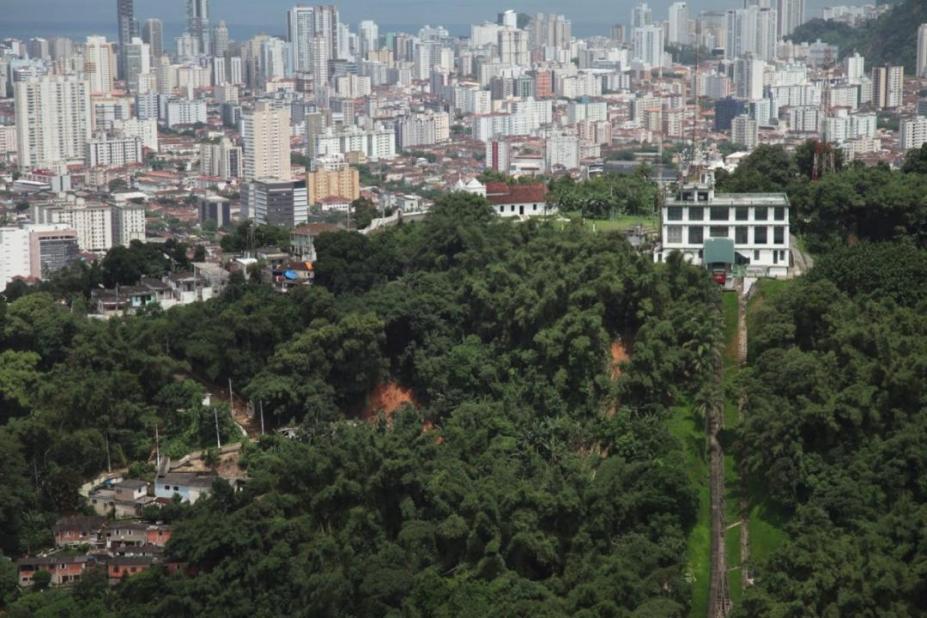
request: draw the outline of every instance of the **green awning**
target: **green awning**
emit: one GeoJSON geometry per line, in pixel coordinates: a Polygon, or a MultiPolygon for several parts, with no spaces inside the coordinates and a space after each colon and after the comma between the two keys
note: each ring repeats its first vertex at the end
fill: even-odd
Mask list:
{"type": "Polygon", "coordinates": [[[709,238],[704,241],[703,250],[703,264],[734,264],[735,260],[734,241],[729,238],[709,238]]]}

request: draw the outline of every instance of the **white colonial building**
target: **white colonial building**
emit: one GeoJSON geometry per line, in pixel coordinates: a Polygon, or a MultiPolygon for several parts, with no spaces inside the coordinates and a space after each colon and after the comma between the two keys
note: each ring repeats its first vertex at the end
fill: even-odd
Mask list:
{"type": "Polygon", "coordinates": [[[787,196],[782,193],[731,194],[715,193],[712,181],[695,184],[686,184],[666,200],[662,208],[662,228],[661,243],[655,250],[655,260],[662,263],[672,251],[680,251],[689,262],[700,265],[705,263],[705,247],[715,239],[729,239],[733,241],[733,256],[728,268],[741,268],[745,273],[760,276],[787,277],[790,261],[789,204],[787,196]]]}

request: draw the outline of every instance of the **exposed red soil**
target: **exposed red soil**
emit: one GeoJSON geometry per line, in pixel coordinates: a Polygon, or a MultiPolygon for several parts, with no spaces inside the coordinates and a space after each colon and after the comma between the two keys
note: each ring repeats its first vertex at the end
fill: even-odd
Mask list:
{"type": "Polygon", "coordinates": [[[367,404],[360,416],[367,421],[375,420],[381,411],[389,420],[394,413],[404,405],[409,404],[419,408],[419,403],[415,399],[411,389],[402,386],[395,382],[386,382],[378,385],[367,397],[367,404]]]}

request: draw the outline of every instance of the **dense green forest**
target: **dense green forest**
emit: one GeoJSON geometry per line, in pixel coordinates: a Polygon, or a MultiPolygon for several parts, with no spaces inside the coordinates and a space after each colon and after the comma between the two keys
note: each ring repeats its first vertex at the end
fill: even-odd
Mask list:
{"type": "Polygon", "coordinates": [[[482,199],[456,195],[441,200],[428,220],[369,237],[343,232],[319,238],[318,285],[282,295],[237,277],[221,299],[104,323],[88,320],[41,290],[1,305],[3,415],[1,431],[0,524],[3,551],[12,557],[45,543],[54,515],[78,510],[77,484],[105,467],[106,444],[118,465],[147,460],[156,422],[166,436],[183,434],[196,446],[199,393],[193,380],[220,381],[230,377],[252,397],[262,399],[271,425],[297,423],[303,431],[297,441],[268,436],[246,448],[243,460],[251,480],[240,494],[218,485],[213,497],[183,511],[167,552],[199,572],[195,577],[148,571],[109,591],[91,578],[72,590],[17,595],[7,563],[0,579],[12,615],[488,615],[682,615],[690,602],[690,585],[685,572],[686,535],[695,521],[696,497],[682,462],[680,445],[666,430],[671,405],[692,396],[708,369],[718,335],[718,292],[702,272],[675,260],[658,267],[619,238],[540,223],[514,224],[496,219],[482,199]],[[372,424],[355,420],[371,388],[391,380],[411,389],[417,404],[372,424]],[[616,381],[609,350],[618,341],[632,353],[616,381]]]}
{"type": "MultiPolygon", "coordinates": [[[[298,439],[269,435],[244,447],[242,463],[251,479],[238,494],[220,481],[209,499],[167,513],[176,527],[167,558],[187,565],[186,575],[156,568],[111,587],[96,573],[67,590],[19,591],[14,566],[0,556],[0,598],[11,616],[316,615],[399,616],[685,616],[705,583],[692,568],[692,536],[704,522],[695,469],[704,470],[704,443],[696,426],[693,445],[679,439],[680,409],[697,416],[714,380],[722,327],[721,295],[704,272],[675,258],[657,265],[615,235],[590,233],[579,225],[498,221],[481,198],[456,194],[440,199],[429,218],[369,236],[340,231],[317,239],[316,285],[282,295],[237,274],[220,299],[101,323],[82,316],[83,300],[97,281],[165,267],[152,251],[137,245],[94,267],[78,267],[35,289],[12,285],[0,310],[0,554],[15,557],[48,545],[54,517],[81,509],[76,487],[108,465],[143,468],[151,453],[155,424],[177,452],[209,445],[212,411],[201,404],[204,385],[232,382],[248,397],[263,402],[269,426],[299,426],[298,439]],[[366,416],[371,391],[390,382],[410,390],[413,402],[391,415],[366,416]],[[629,354],[619,367],[612,362],[616,344],[629,354]]],[[[794,230],[815,253],[815,267],[802,279],[762,287],[749,304],[748,360],[724,385],[726,400],[739,402],[740,421],[720,435],[743,484],[734,486],[778,528],[775,544],[758,537],[749,568],[752,585],[737,593],[736,616],[919,616],[927,609],[927,382],[927,149],[910,152],[902,170],[835,163],[822,177],[813,170],[814,143],[789,151],[762,145],[732,174],[718,176],[718,191],[787,191],[794,230]]],[[[554,186],[562,194],[610,205],[611,189],[647,182],[639,177],[582,187],[554,186]]],[[[223,440],[236,429],[224,414],[223,440]]]]}
{"type": "Polygon", "coordinates": [[[821,41],[839,46],[841,57],[857,52],[865,57],[867,67],[883,65],[903,65],[907,74],[914,74],[916,67],[917,32],[919,25],[927,21],[927,4],[921,0],[899,0],[885,14],[856,28],[837,22],[813,19],[798,27],[789,38],[796,43],[821,41]]]}

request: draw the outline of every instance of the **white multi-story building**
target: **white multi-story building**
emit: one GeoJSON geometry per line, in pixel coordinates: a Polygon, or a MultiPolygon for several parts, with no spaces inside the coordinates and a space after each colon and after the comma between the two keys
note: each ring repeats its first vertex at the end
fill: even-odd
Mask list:
{"type": "Polygon", "coordinates": [[[321,155],[359,153],[370,160],[391,159],[396,156],[396,136],[395,131],[378,125],[374,129],[366,130],[356,126],[352,126],[340,131],[329,128],[315,137],[316,145],[315,152],[317,156],[321,155]]]}
{"type": "Polygon", "coordinates": [[[364,20],[359,23],[358,30],[360,54],[362,59],[366,59],[368,53],[379,49],[379,28],[376,22],[369,20],[364,20]]]}
{"type": "Polygon", "coordinates": [[[207,103],[203,100],[177,99],[172,99],[166,102],[165,124],[168,128],[172,128],[182,125],[190,125],[198,123],[206,123],[208,118],[207,111],[207,103]]]}
{"type": "Polygon", "coordinates": [[[567,111],[567,117],[568,123],[573,124],[584,120],[593,121],[602,121],[608,119],[608,106],[606,101],[572,101],[568,104],[567,111]]]}
{"type": "Polygon", "coordinates": [[[528,32],[515,28],[504,28],[498,31],[498,50],[500,61],[504,65],[526,66],[530,64],[530,59],[528,43],[528,32]]]}
{"type": "Polygon", "coordinates": [[[754,100],[762,98],[764,85],[764,74],[766,63],[749,54],[745,57],[735,59],[734,64],[734,77],[735,95],[739,98],[749,100],[754,100]]]}
{"type": "Polygon", "coordinates": [[[687,45],[689,42],[689,14],[686,2],[675,2],[669,6],[668,17],[668,28],[667,43],[671,45],[687,45]]]}
{"type": "Polygon", "coordinates": [[[900,107],[903,101],[903,66],[881,66],[872,69],[872,103],[878,109],[894,109],[900,107]]]}
{"type": "Polygon", "coordinates": [[[396,124],[397,146],[401,151],[414,146],[431,145],[448,141],[450,137],[450,126],[449,115],[445,112],[428,112],[402,117],[396,124]]]}
{"type": "Polygon", "coordinates": [[[116,57],[113,50],[113,45],[107,41],[105,37],[99,36],[91,36],[86,39],[84,47],[84,72],[89,82],[91,95],[108,95],[112,92],[113,82],[116,76],[116,57]]]}
{"type": "Polygon", "coordinates": [[[663,66],[664,50],[664,30],[662,26],[652,25],[647,25],[635,28],[632,32],[632,59],[637,61],[649,68],[658,68],[663,66]]]}
{"type": "Polygon", "coordinates": [[[99,167],[124,166],[130,164],[141,163],[143,159],[143,147],[142,140],[137,137],[125,137],[121,138],[111,137],[103,137],[89,140],[85,146],[85,163],[89,168],[99,167]]]}
{"type": "Polygon", "coordinates": [[[136,137],[142,140],[142,145],[149,150],[156,152],[159,150],[157,120],[153,118],[142,120],[135,118],[118,120],[113,123],[113,129],[115,133],[125,138],[131,138],[136,137]]]}
{"type": "Polygon", "coordinates": [[[144,242],[146,238],[146,222],[144,205],[123,204],[112,207],[112,226],[114,243],[127,247],[134,241],[144,242]]]}
{"type": "Polygon", "coordinates": [[[921,116],[903,119],[900,124],[900,145],[904,150],[908,150],[921,147],[925,143],[927,143],[927,117],[921,116]]]}
{"type": "Polygon", "coordinates": [[[844,60],[844,69],[848,83],[854,84],[858,84],[865,75],[865,58],[857,52],[850,56],[847,56],[844,60]]]}
{"type": "Polygon", "coordinates": [[[227,179],[232,178],[240,178],[243,174],[243,153],[242,148],[234,145],[227,137],[223,137],[218,144],[200,144],[199,148],[201,164],[201,175],[227,179]]]}
{"type": "Polygon", "coordinates": [[[776,10],[755,5],[740,9],[727,10],[727,33],[725,51],[725,58],[732,59],[743,56],[749,53],[763,61],[775,61],[776,54],[777,30],[778,26],[776,10]]]}
{"type": "Polygon", "coordinates": [[[777,32],[777,36],[780,40],[793,33],[798,27],[804,23],[805,0],[777,0],[776,4],[778,24],[777,32]]]}
{"type": "Polygon", "coordinates": [[[112,210],[111,206],[100,204],[88,204],[81,200],[69,195],[67,201],[47,204],[38,204],[33,206],[32,217],[33,222],[37,224],[64,224],[77,231],[78,245],[82,251],[101,252],[106,252],[114,246],[114,240],[112,210]]]}
{"type": "Polygon", "coordinates": [[[241,123],[244,160],[244,178],[249,181],[258,178],[274,178],[288,181],[291,177],[290,146],[290,108],[285,105],[278,105],[268,101],[258,101],[252,109],[243,113],[241,123]]]}
{"type": "Polygon", "coordinates": [[[549,136],[546,141],[545,156],[545,162],[548,170],[553,170],[554,168],[561,167],[567,170],[579,169],[580,157],[579,139],[576,134],[560,132],[556,132],[549,136]]]}
{"type": "Polygon", "coordinates": [[[789,127],[791,132],[806,133],[818,133],[821,131],[824,114],[820,107],[793,107],[788,110],[789,122],[789,127]]]}
{"type": "Polygon", "coordinates": [[[916,71],[915,75],[922,78],[927,76],[927,23],[919,25],[917,36],[916,67],[916,71]]]}
{"type": "Polygon", "coordinates": [[[21,168],[50,167],[54,164],[83,159],[85,143],[91,138],[92,115],[88,82],[73,77],[52,76],[15,82],[14,87],[18,153],[18,163],[21,168]]]}
{"type": "Polygon", "coordinates": [[[719,264],[706,252],[716,239],[727,239],[733,242],[733,254],[725,267],[730,268],[737,266],[745,267],[748,273],[777,277],[787,277],[790,259],[789,204],[786,194],[716,194],[711,183],[684,185],[675,196],[670,196],[662,206],[661,243],[655,251],[655,261],[665,261],[671,251],[679,251],[691,263],[715,268],[719,264]]]}
{"type": "Polygon", "coordinates": [[[750,150],[756,147],[758,143],[758,121],[745,114],[734,117],[732,123],[732,142],[743,146],[750,150]]]}
{"type": "Polygon", "coordinates": [[[30,270],[30,249],[29,234],[27,230],[15,227],[0,227],[0,286],[5,289],[7,284],[16,277],[29,275],[30,270]]]}

